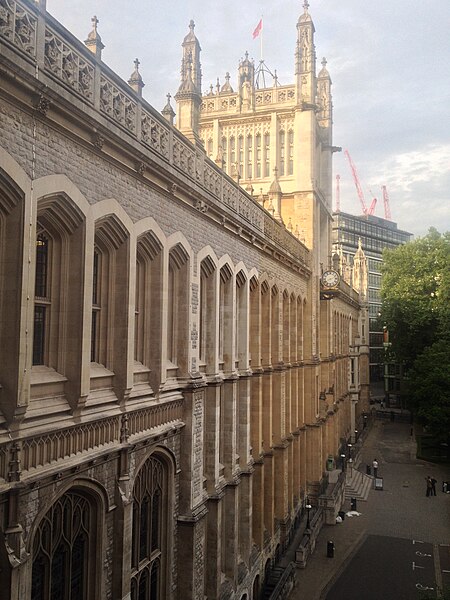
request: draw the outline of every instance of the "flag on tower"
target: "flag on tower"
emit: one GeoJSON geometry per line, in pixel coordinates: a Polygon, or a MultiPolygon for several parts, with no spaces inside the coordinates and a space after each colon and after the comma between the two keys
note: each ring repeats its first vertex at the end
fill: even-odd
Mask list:
{"type": "Polygon", "coordinates": [[[261,18],[253,32],[253,39],[256,39],[259,35],[262,30],[263,24],[262,18],[261,18]]]}

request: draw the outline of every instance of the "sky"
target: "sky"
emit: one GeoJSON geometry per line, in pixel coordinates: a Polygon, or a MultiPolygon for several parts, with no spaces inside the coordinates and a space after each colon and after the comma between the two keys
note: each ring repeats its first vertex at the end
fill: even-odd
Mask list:
{"type": "MultiPolygon", "coordinates": [[[[335,175],[340,174],[341,211],[363,214],[344,149],[348,150],[356,167],[367,206],[375,196],[378,200],[374,215],[384,217],[381,186],[385,184],[389,195],[392,218],[400,228],[421,237],[433,226],[442,232],[450,229],[450,0],[310,0],[310,12],[316,29],[315,38],[318,69],[324,56],[333,84],[334,128],[333,143],[344,150],[334,154],[333,190],[335,194],[335,175]]],[[[195,32],[202,48],[203,92],[219,77],[222,85],[227,70],[231,76],[231,83],[235,88],[238,63],[247,50],[257,64],[260,57],[260,39],[252,40],[252,32],[263,15],[263,59],[272,71],[276,68],[280,84],[294,83],[294,58],[297,18],[303,13],[302,0],[228,0],[221,2],[190,0],[47,0],[47,10],[78,38],[84,41],[91,29],[91,17],[95,14],[99,20],[98,30],[105,45],[102,60],[126,81],[132,75],[134,58],[140,59],[140,71],[145,84],[142,96],[159,111],[165,106],[167,93],[176,94],[180,81],[181,45],[191,18],[196,22],[195,32]]]]}

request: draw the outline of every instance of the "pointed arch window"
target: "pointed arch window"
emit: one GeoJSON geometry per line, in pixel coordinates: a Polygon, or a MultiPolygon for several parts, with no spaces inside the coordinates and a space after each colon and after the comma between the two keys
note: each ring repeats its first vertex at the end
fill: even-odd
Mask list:
{"type": "Polygon", "coordinates": [[[293,175],[294,155],[294,133],[291,129],[288,133],[289,156],[288,159],[288,175],[293,175]]]}
{"type": "Polygon", "coordinates": [[[231,171],[229,173],[231,176],[233,173],[233,169],[236,169],[236,142],[235,137],[232,136],[230,139],[230,167],[231,171]]]}
{"type": "Polygon", "coordinates": [[[253,172],[253,139],[251,135],[247,135],[247,179],[251,179],[253,175],[252,170],[253,172]]]}
{"type": "Polygon", "coordinates": [[[237,169],[239,178],[242,178],[244,175],[244,139],[242,135],[238,137],[238,167],[237,169]]]}
{"type": "Polygon", "coordinates": [[[163,566],[166,560],[165,551],[166,545],[165,532],[167,520],[167,473],[161,461],[151,456],[144,465],[137,476],[133,491],[133,518],[132,551],[131,600],[161,600],[164,596],[164,581],[162,580],[163,566]]]}
{"type": "Polygon", "coordinates": [[[256,151],[256,157],[255,155],[256,163],[256,170],[255,177],[257,178],[261,178],[261,135],[257,134],[255,139],[256,151]]]}
{"type": "Polygon", "coordinates": [[[209,137],[207,144],[207,153],[208,157],[212,159],[213,155],[213,140],[210,138],[209,137]]]}
{"type": "Polygon", "coordinates": [[[264,137],[264,177],[269,177],[270,175],[270,134],[265,132],[264,137]]]}
{"type": "Polygon", "coordinates": [[[96,544],[98,537],[96,530],[96,511],[89,499],[79,492],[73,491],[67,493],[59,499],[41,521],[34,538],[31,586],[31,600],[51,600],[59,598],[66,600],[80,600],[95,597],[96,565],[97,561],[96,544]]]}

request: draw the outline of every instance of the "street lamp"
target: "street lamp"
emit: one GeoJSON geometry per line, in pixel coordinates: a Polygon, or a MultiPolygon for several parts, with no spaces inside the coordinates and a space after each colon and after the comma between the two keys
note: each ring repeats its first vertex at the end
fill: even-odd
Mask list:
{"type": "Polygon", "coordinates": [[[310,503],[309,497],[306,498],[306,503],[305,507],[307,511],[307,520],[305,533],[309,534],[311,533],[310,524],[310,512],[312,508],[312,506],[310,503]]]}
{"type": "Polygon", "coordinates": [[[345,469],[345,460],[346,456],[343,452],[340,456],[341,458],[341,467],[343,473],[345,469]]]}
{"type": "Polygon", "coordinates": [[[348,456],[350,460],[352,457],[352,444],[350,443],[347,444],[348,450],[348,456]]]}

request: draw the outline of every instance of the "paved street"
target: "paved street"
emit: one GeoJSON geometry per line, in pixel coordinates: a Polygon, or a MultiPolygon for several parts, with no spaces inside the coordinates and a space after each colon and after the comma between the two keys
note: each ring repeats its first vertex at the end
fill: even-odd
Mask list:
{"type": "MultiPolygon", "coordinates": [[[[376,421],[362,449],[361,471],[376,457],[379,463],[378,476],[383,477],[383,490],[371,490],[367,503],[359,500],[357,509],[362,515],[344,519],[342,524],[324,527],[319,536],[316,549],[305,570],[297,569],[297,585],[289,600],[403,600],[418,600],[425,589],[450,584],[450,494],[442,494],[442,480],[450,480],[449,466],[435,465],[414,459],[415,445],[410,433],[410,424],[376,421]],[[426,497],[425,477],[429,474],[438,481],[436,497],[426,497]],[[326,558],[326,548],[328,539],[335,543],[335,558],[326,558]]],[[[349,503],[344,508],[350,510],[349,503]]]]}

